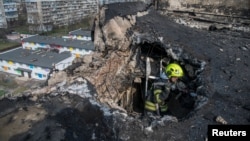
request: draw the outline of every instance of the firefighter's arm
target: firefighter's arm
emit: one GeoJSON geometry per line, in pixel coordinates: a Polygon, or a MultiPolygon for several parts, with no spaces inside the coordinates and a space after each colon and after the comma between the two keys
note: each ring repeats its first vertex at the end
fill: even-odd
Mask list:
{"type": "Polygon", "coordinates": [[[165,86],[164,88],[164,86],[158,87],[156,86],[154,91],[155,101],[158,103],[160,103],[164,101],[168,98],[170,91],[170,87],[165,86]]]}
{"type": "Polygon", "coordinates": [[[154,96],[156,104],[157,103],[161,103],[162,101],[160,98],[161,93],[162,95],[162,90],[160,89],[155,89],[154,92],[154,96]]]}

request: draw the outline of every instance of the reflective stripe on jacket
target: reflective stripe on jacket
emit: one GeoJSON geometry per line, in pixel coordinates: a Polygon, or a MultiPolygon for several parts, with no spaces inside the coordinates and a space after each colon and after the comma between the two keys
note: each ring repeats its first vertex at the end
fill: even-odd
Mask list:
{"type": "MultiPolygon", "coordinates": [[[[155,103],[154,103],[150,101],[145,101],[145,109],[150,111],[155,112],[157,111],[155,103]]],[[[165,105],[159,105],[159,108],[160,112],[165,112],[169,109],[168,108],[167,104],[163,104],[165,105]]]]}

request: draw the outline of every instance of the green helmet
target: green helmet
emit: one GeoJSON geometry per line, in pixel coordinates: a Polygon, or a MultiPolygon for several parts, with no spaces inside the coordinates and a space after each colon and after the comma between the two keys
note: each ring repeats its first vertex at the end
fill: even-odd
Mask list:
{"type": "Polygon", "coordinates": [[[166,73],[169,78],[172,77],[182,77],[184,74],[182,69],[181,66],[175,63],[171,63],[168,65],[167,66],[165,70],[166,73]]]}

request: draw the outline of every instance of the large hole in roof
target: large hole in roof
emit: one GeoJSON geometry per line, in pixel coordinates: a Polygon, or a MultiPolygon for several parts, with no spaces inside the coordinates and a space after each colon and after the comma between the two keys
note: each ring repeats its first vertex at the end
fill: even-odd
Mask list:
{"type": "MultiPolygon", "coordinates": [[[[139,78],[141,80],[135,80],[133,86],[135,89],[134,93],[132,94],[133,100],[131,100],[130,107],[124,107],[130,112],[135,112],[144,114],[149,110],[145,110],[145,91],[150,92],[153,84],[156,80],[160,78],[160,67],[163,73],[166,66],[170,63],[174,62],[179,64],[182,68],[184,72],[184,76],[180,80],[188,87],[189,91],[188,93],[172,93],[169,99],[167,100],[168,112],[161,114],[162,116],[165,114],[171,115],[176,117],[179,119],[184,119],[188,117],[192,113],[201,107],[207,101],[206,92],[204,85],[203,79],[201,74],[202,74],[206,63],[203,61],[192,57],[186,53],[180,48],[176,47],[165,47],[160,43],[154,42],[156,43],[150,43],[144,42],[136,45],[139,53],[138,54],[139,61],[138,62],[141,70],[144,75],[139,78]],[[147,73],[146,66],[147,66],[146,59],[148,58],[150,66],[150,74],[147,80],[146,73],[147,73]],[[147,89],[145,88],[147,83],[147,89]]],[[[151,113],[156,114],[156,111],[151,113]]]]}

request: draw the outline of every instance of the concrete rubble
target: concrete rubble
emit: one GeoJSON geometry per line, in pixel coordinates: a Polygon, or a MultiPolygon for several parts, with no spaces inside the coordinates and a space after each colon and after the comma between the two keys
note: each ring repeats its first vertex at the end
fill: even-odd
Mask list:
{"type": "MultiPolygon", "coordinates": [[[[134,82],[136,79],[145,77],[145,63],[143,59],[143,54],[139,51],[147,47],[142,44],[146,43],[158,46],[164,52],[161,52],[163,58],[164,56],[167,62],[169,58],[172,58],[186,64],[187,71],[191,77],[198,76],[201,81],[202,77],[199,77],[205,66],[206,62],[193,57],[186,52],[178,45],[173,45],[170,43],[164,43],[164,38],[157,33],[157,31],[150,31],[155,29],[139,27],[136,20],[145,17],[147,23],[147,16],[151,16],[151,14],[158,14],[152,9],[147,9],[147,5],[141,3],[137,3],[134,5],[130,5],[129,3],[122,6],[129,7],[133,11],[121,11],[119,16],[115,15],[114,13],[116,6],[107,8],[103,7],[100,11],[100,15],[96,16],[95,27],[95,44],[97,47],[98,54],[94,54],[84,58],[80,62],[84,64],[74,70],[74,74],[77,74],[86,78],[89,82],[95,86],[98,95],[98,99],[103,103],[109,104],[112,108],[119,107],[119,109],[124,108],[124,112],[133,102],[131,101],[138,91],[134,86],[134,82]],[[146,29],[149,31],[142,31],[146,29]],[[86,60],[92,60],[91,62],[86,60]],[[192,67],[196,65],[196,68],[192,67]]],[[[204,88],[202,82],[193,82],[194,83],[201,83],[196,88],[204,88]]],[[[157,63],[157,62],[152,54],[151,58],[153,64],[157,63]]],[[[202,95],[206,95],[205,94],[203,89],[202,95]]],[[[162,24],[158,23],[159,27],[162,24]]],[[[192,81],[199,81],[195,79],[192,81]]]]}

